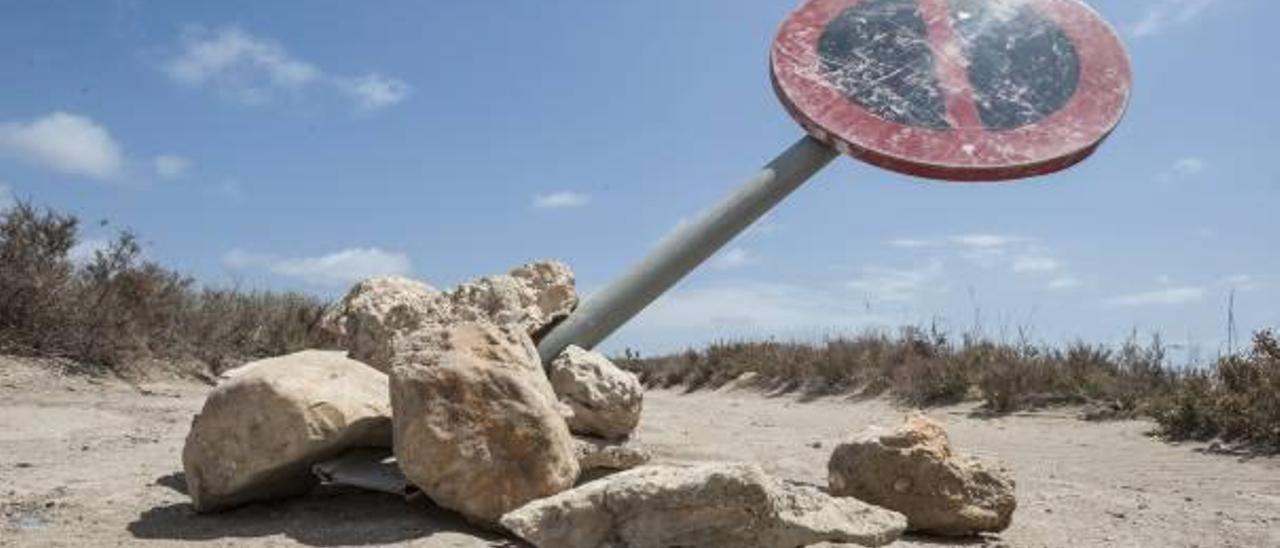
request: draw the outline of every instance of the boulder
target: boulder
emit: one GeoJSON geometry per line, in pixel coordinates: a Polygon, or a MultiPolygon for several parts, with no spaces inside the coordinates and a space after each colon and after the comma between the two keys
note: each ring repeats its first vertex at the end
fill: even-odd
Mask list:
{"type": "Polygon", "coordinates": [[[575,452],[582,472],[597,471],[617,471],[630,469],[646,464],[651,460],[652,455],[649,450],[633,442],[614,442],[596,438],[574,437],[575,452]]]}
{"type": "Polygon", "coordinates": [[[195,417],[182,454],[186,483],[196,511],[205,512],[224,509],[254,501],[304,494],[316,484],[310,467],[355,447],[391,447],[392,433],[387,376],[338,352],[306,351],[252,363],[240,368],[211,392],[200,414],[195,417]]]}
{"type": "Polygon", "coordinates": [[[382,371],[388,371],[401,338],[428,327],[437,327],[457,322],[481,321],[501,325],[516,325],[530,335],[541,333],[572,311],[578,302],[573,274],[567,266],[558,262],[546,261],[521,265],[505,275],[493,276],[462,284],[447,292],[441,292],[424,283],[401,277],[380,277],[363,281],[354,286],[343,299],[327,310],[321,324],[349,350],[351,357],[369,364],[382,371]]]}
{"type": "Polygon", "coordinates": [[[829,462],[830,493],[837,496],[848,496],[906,514],[910,530],[948,536],[964,536],[984,532],[1002,531],[1009,526],[1016,506],[1013,481],[1003,467],[953,454],[947,434],[940,424],[920,414],[913,414],[895,432],[872,427],[852,441],[839,445],[834,451],[829,462]]]}
{"type": "Polygon", "coordinates": [[[661,548],[681,546],[705,548],[793,548],[824,541],[851,542],[866,546],[882,546],[897,539],[907,524],[903,515],[849,499],[835,499],[812,487],[786,483],[770,477],[755,465],[714,464],[691,467],[649,466],[618,473],[546,499],[537,500],[504,516],[500,522],[510,531],[539,548],[661,548]]]}
{"type": "Polygon", "coordinates": [[[336,336],[344,348],[348,349],[351,358],[368,364],[381,371],[388,372],[397,338],[429,326],[439,325],[449,320],[450,314],[446,299],[440,292],[425,283],[398,276],[369,278],[355,285],[344,298],[327,310],[321,322],[325,329],[336,336]]]}
{"type": "Polygon", "coordinates": [[[571,412],[566,418],[571,431],[577,434],[613,439],[626,438],[634,431],[639,422],[643,404],[643,386],[635,375],[618,367],[601,354],[585,350],[576,346],[570,346],[551,362],[548,372],[552,386],[559,400],[568,407],[571,412]]]}
{"type": "Polygon", "coordinates": [[[501,515],[532,500],[549,496],[572,487],[580,471],[572,437],[559,411],[528,334],[512,326],[499,327],[481,323],[462,323],[447,327],[421,331],[406,338],[403,351],[397,353],[391,375],[391,403],[395,420],[395,456],[406,477],[438,505],[457,511],[479,525],[494,525],[501,515]]]}
{"type": "Polygon", "coordinates": [[[571,312],[577,305],[578,301],[573,273],[566,264],[554,261],[545,261],[521,265],[505,275],[491,276],[461,284],[448,293],[448,298],[456,321],[486,321],[500,325],[515,324],[531,335],[538,335],[571,312]]]}

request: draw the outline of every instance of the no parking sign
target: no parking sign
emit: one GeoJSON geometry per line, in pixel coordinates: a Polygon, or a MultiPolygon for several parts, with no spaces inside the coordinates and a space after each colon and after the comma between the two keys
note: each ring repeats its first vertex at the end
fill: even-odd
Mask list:
{"type": "Polygon", "coordinates": [[[1130,97],[1131,69],[1125,50],[1110,26],[1079,0],[809,0],[784,21],[770,55],[773,86],[786,108],[809,134],[784,152],[730,196],[703,213],[633,267],[629,272],[592,296],[537,344],[542,359],[549,362],[570,344],[591,349],[836,157],[837,151],[890,170],[929,178],[962,181],[1000,181],[1047,174],[1072,166],[1089,156],[1120,122],[1130,97]]]}

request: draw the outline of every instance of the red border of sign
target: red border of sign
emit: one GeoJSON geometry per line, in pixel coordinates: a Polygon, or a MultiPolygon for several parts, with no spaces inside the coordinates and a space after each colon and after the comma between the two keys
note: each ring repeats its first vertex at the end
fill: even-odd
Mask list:
{"type": "MultiPolygon", "coordinates": [[[[1076,46],[1081,70],[1077,93],[1058,111],[1033,124],[1006,131],[993,131],[979,127],[945,130],[910,127],[880,118],[846,99],[841,92],[818,75],[817,43],[829,21],[864,0],[811,0],[791,14],[778,33],[771,52],[771,70],[774,89],[789,112],[810,134],[844,153],[881,167],[910,175],[957,181],[1000,181],[1042,175],[1065,169],[1087,158],[1118,124],[1128,105],[1132,75],[1129,59],[1113,29],[1091,8],[1075,0],[1031,0],[1031,6],[1060,27],[1076,46]]],[[[948,24],[939,29],[935,19],[930,25],[931,40],[946,39],[952,31],[948,24]]],[[[922,9],[946,9],[945,0],[920,0],[922,9]]],[[[954,65],[939,67],[940,79],[955,78],[954,65]]],[[[951,97],[947,98],[949,113],[964,112],[963,99],[958,107],[951,97]]]]}

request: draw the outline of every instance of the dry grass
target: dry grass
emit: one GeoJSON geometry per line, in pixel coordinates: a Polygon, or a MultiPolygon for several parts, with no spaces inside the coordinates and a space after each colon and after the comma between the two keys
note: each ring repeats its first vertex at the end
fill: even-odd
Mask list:
{"type": "Polygon", "coordinates": [[[854,337],[830,339],[818,344],[775,342],[720,342],[703,349],[646,359],[629,350],[617,362],[637,374],[647,386],[693,390],[716,388],[740,378],[762,390],[816,395],[849,394],[864,396],[888,395],[908,405],[933,406],[980,399],[986,412],[997,414],[1053,405],[1086,405],[1088,419],[1148,417],[1155,419],[1166,436],[1176,439],[1222,439],[1263,446],[1280,446],[1280,342],[1269,332],[1259,333],[1250,355],[1226,357],[1205,368],[1174,368],[1167,364],[1165,348],[1158,336],[1143,344],[1132,337],[1118,349],[1078,342],[1061,348],[1001,343],[970,336],[954,341],[939,331],[908,328],[897,334],[869,333],[854,337]]]}
{"type": "Polygon", "coordinates": [[[197,361],[215,372],[251,359],[331,344],[317,325],[326,304],[315,297],[292,293],[246,292],[230,289],[199,288],[191,279],[143,258],[136,236],[126,230],[84,265],[71,261],[70,252],[77,240],[78,220],[71,216],[21,203],[0,213],[0,353],[60,357],[113,369],[151,360],[197,361]]]}

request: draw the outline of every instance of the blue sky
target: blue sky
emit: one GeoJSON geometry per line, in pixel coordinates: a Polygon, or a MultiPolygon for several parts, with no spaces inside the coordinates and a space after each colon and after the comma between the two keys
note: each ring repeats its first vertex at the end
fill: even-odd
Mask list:
{"type": "MultiPolygon", "coordinates": [[[[765,53],[793,1],[541,2],[44,2],[7,0],[0,28],[0,203],[23,198],[113,225],[87,224],[84,252],[122,226],[144,235],[147,255],[209,283],[299,289],[332,297],[363,275],[404,272],[443,287],[532,259],[555,256],[573,265],[586,291],[606,284],[679,223],[725,194],[800,135],[769,87],[765,53]]],[[[1134,62],[1136,87],[1128,118],[1097,155],[1072,171],[1011,185],[955,185],[910,179],[842,158],[607,343],[655,352],[726,337],[812,338],[872,326],[937,323],[956,332],[975,327],[1007,339],[1026,329],[1036,341],[1119,340],[1135,327],[1212,357],[1225,340],[1227,295],[1236,290],[1239,331],[1280,324],[1280,167],[1280,110],[1274,106],[1280,71],[1271,39],[1280,4],[1261,0],[1097,0],[1091,3],[1121,31],[1134,62]]]]}

